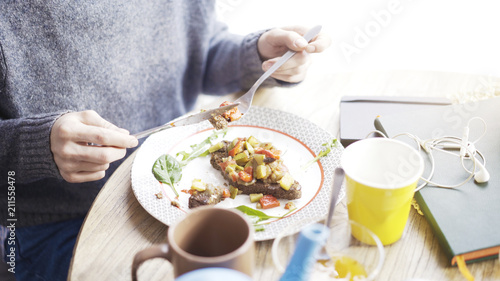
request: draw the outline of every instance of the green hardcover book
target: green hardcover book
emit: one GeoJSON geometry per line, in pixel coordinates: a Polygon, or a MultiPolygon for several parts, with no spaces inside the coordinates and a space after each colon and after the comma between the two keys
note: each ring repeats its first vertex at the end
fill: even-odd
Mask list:
{"type": "MultiPolygon", "coordinates": [[[[474,145],[486,157],[486,168],[491,176],[487,183],[476,183],[472,177],[466,184],[454,189],[439,188],[429,184],[415,194],[415,198],[436,236],[451,265],[456,265],[456,256],[463,256],[465,261],[469,263],[498,257],[500,249],[500,97],[496,97],[477,102],[446,106],[434,109],[393,114],[379,117],[375,121],[375,127],[385,133],[388,137],[393,137],[401,133],[411,133],[423,140],[447,136],[455,136],[461,138],[465,127],[469,124],[469,141],[474,141],[482,135],[484,128],[483,123],[475,117],[481,117],[487,125],[485,134],[474,145]]],[[[466,172],[459,157],[435,150],[435,171],[432,180],[438,184],[453,185],[466,181],[470,174],[466,172]]],[[[428,178],[430,171],[430,163],[427,155],[423,154],[426,164],[426,169],[423,176],[428,178]]],[[[406,136],[401,136],[396,139],[400,139],[417,148],[416,142],[406,136]]],[[[473,161],[467,160],[462,162],[465,167],[471,169],[473,161]]],[[[476,155],[476,159],[482,163],[482,158],[476,155]]],[[[453,152],[458,154],[458,149],[453,152]]]]}

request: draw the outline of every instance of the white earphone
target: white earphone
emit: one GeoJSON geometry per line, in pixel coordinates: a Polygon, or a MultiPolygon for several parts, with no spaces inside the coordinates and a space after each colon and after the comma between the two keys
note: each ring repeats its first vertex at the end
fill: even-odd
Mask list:
{"type": "MultiPolygon", "coordinates": [[[[449,188],[456,188],[466,183],[473,178],[478,183],[485,183],[489,181],[490,175],[486,168],[486,160],[484,156],[480,151],[476,149],[475,145],[486,133],[486,123],[481,117],[473,117],[468,122],[466,127],[464,127],[462,137],[448,136],[432,139],[422,140],[416,136],[409,133],[402,133],[394,136],[393,138],[402,136],[406,136],[414,140],[418,144],[419,152],[422,148],[427,154],[432,166],[428,178],[420,177],[425,182],[416,188],[415,192],[419,190],[428,184],[431,184],[438,187],[449,188]],[[462,182],[454,185],[449,185],[441,184],[431,181],[434,174],[435,166],[433,150],[439,150],[459,157],[463,168],[469,173],[469,177],[462,182]],[[482,121],[484,128],[483,134],[473,141],[469,141],[469,126],[471,121],[476,119],[482,121]],[[465,167],[464,160],[471,160],[473,166],[471,171],[465,167]],[[454,153],[449,150],[460,150],[459,153],[454,153]],[[479,155],[482,161],[477,159],[475,155],[479,155]]],[[[375,132],[387,138],[386,135],[379,131],[373,131],[375,132]]]]}
{"type": "Polygon", "coordinates": [[[489,173],[483,164],[476,162],[476,166],[477,164],[479,167],[479,169],[475,172],[475,176],[474,177],[475,181],[479,183],[483,183],[488,182],[490,178],[490,174],[489,173]]]}

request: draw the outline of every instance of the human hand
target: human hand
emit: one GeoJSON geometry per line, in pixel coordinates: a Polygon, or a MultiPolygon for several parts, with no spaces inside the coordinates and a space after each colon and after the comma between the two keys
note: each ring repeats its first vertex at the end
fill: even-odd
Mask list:
{"type": "Polygon", "coordinates": [[[257,43],[258,51],[263,61],[262,68],[264,71],[268,70],[283,54],[289,50],[298,51],[295,55],[273,73],[272,77],[279,80],[294,83],[302,81],[305,77],[308,68],[311,63],[309,55],[312,53],[320,53],[330,46],[331,42],[330,37],[323,33],[319,34],[308,43],[302,36],[308,31],[308,28],[300,26],[290,26],[292,27],[276,28],[268,31],[262,34],[257,43]]]}
{"type": "Polygon", "coordinates": [[[52,128],[50,136],[51,148],[55,162],[61,175],[66,181],[74,183],[93,181],[101,179],[105,176],[105,171],[109,168],[109,164],[124,157],[126,153],[126,148],[131,148],[138,145],[138,140],[134,137],[129,135],[129,131],[117,127],[104,119],[94,111],[87,111],[68,113],[57,119],[52,128]],[[93,143],[101,145],[99,146],[89,146],[88,143],[93,143]]]}

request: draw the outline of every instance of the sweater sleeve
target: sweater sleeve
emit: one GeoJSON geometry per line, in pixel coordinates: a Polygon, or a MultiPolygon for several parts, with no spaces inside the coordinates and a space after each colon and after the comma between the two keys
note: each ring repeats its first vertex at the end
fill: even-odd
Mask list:
{"type": "Polygon", "coordinates": [[[52,126],[57,118],[65,112],[57,112],[53,113],[15,119],[8,119],[0,120],[0,131],[3,132],[0,136],[0,170],[5,177],[9,171],[15,172],[15,181],[21,183],[29,183],[47,177],[62,179],[55,163],[53,157],[50,147],[50,133],[52,126]]]}
{"type": "MultiPolygon", "coordinates": [[[[217,22],[213,30],[213,36],[211,37],[204,78],[203,91],[209,94],[222,94],[229,93],[241,90],[248,90],[264,72],[261,67],[262,62],[258,53],[257,42],[259,38],[265,30],[260,31],[244,36],[237,35],[229,33],[225,24],[217,22]]],[[[278,86],[284,84],[272,78],[268,78],[262,85],[266,87],[278,86]]]]}

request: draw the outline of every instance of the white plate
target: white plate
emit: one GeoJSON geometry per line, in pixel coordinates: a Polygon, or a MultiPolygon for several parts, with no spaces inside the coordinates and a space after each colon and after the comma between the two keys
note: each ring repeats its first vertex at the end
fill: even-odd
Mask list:
{"type": "MultiPolygon", "coordinates": [[[[302,198],[293,200],[298,209],[284,218],[264,221],[264,231],[256,232],[255,237],[256,241],[273,239],[284,229],[295,222],[326,215],[328,208],[331,187],[335,168],[340,166],[340,157],[343,149],[340,144],[329,155],[312,165],[304,173],[300,168],[322,150],[322,144],[330,141],[333,137],[327,132],[309,121],[292,114],[267,108],[257,107],[252,107],[245,117],[231,125],[224,140],[232,140],[237,137],[248,137],[252,135],[261,141],[270,142],[278,149],[282,151],[282,158],[292,175],[302,186],[302,198]]],[[[152,167],[156,159],[163,154],[167,153],[173,156],[180,151],[191,151],[189,146],[199,143],[212,134],[213,128],[207,121],[199,124],[169,129],[155,134],[149,137],[140,148],[134,160],[131,172],[132,189],[139,202],[147,212],[167,226],[184,217],[189,210],[188,205],[189,194],[181,191],[189,189],[194,178],[200,179],[204,182],[224,186],[226,182],[219,171],[214,169],[210,164],[210,156],[197,158],[184,167],[181,181],[175,185],[179,198],[180,207],[173,207],[170,200],[175,196],[170,186],[158,182],[152,173],[152,167]],[[155,194],[163,192],[163,199],[158,199],[155,194]]],[[[216,206],[223,208],[230,208],[245,205],[255,209],[255,203],[250,203],[248,195],[240,195],[233,199],[227,198],[216,206]]],[[[282,216],[288,211],[283,208],[287,200],[280,199],[282,206],[262,211],[271,216],[282,216]]],[[[345,193],[343,188],[337,202],[342,199],[345,193]]]]}

